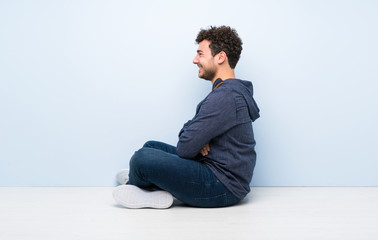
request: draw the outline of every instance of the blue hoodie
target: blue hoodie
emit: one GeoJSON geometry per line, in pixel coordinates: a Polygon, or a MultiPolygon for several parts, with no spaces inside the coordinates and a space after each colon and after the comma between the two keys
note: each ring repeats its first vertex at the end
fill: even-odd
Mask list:
{"type": "Polygon", "coordinates": [[[204,100],[199,103],[196,110],[196,114],[193,119],[185,123],[179,134],[179,140],[177,146],[177,152],[180,157],[202,161],[209,167],[216,176],[225,186],[231,192],[240,199],[244,198],[250,191],[250,185],[256,160],[255,143],[253,130],[251,122],[255,121],[259,116],[259,109],[253,98],[253,87],[251,82],[237,79],[228,79],[224,81],[217,79],[213,85],[213,89],[204,100]],[[207,156],[203,157],[199,152],[206,144],[210,144],[210,150],[207,156]]]}

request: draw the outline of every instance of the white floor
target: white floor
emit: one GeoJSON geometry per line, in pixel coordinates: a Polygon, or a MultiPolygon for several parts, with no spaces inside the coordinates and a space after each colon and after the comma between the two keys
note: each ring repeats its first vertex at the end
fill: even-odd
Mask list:
{"type": "Polygon", "coordinates": [[[93,240],[100,239],[108,240],[119,239],[178,239],[205,240],[216,239],[288,239],[293,240],[324,239],[341,240],[350,239],[357,240],[378,239],[378,187],[355,188],[339,187],[255,187],[250,195],[239,205],[227,208],[205,209],[187,207],[176,201],[172,208],[165,210],[143,209],[136,210],[126,209],[116,205],[112,198],[112,188],[102,187],[83,188],[77,187],[57,187],[51,188],[0,188],[0,240],[24,239],[53,240],[89,239],[93,240]]]}

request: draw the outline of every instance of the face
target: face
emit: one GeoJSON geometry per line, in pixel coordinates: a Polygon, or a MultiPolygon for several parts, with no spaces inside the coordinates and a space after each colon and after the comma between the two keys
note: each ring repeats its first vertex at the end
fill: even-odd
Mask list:
{"type": "Polygon", "coordinates": [[[211,53],[211,49],[209,47],[210,43],[211,42],[207,40],[203,40],[199,45],[197,52],[197,54],[194,59],[193,62],[195,64],[199,67],[199,71],[198,75],[200,79],[201,78],[212,81],[214,78],[217,72],[217,68],[215,62],[215,60],[211,53]]]}

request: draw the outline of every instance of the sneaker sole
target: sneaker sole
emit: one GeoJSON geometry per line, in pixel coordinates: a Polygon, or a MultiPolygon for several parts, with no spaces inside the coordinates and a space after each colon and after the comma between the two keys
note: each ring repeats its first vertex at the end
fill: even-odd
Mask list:
{"type": "Polygon", "coordinates": [[[173,201],[172,195],[168,192],[159,190],[160,191],[148,191],[144,190],[132,185],[122,185],[117,187],[113,192],[113,196],[116,202],[125,207],[134,209],[141,208],[151,208],[164,209],[168,208],[172,205],[173,201]]]}

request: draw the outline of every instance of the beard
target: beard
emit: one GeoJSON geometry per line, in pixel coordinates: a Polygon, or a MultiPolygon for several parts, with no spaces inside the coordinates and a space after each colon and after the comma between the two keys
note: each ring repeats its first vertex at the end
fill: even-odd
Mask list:
{"type": "Polygon", "coordinates": [[[202,69],[202,75],[200,72],[199,76],[200,78],[211,81],[213,80],[216,74],[216,69],[214,68],[205,68],[201,65],[200,64],[200,69],[202,69]]]}

